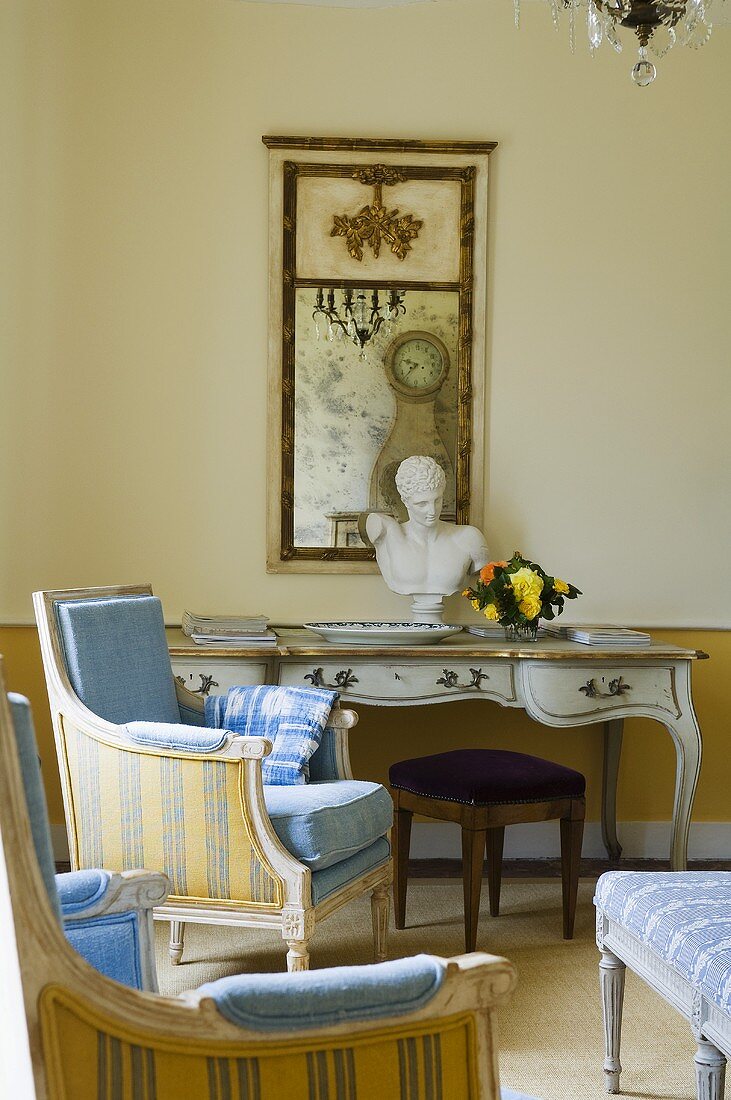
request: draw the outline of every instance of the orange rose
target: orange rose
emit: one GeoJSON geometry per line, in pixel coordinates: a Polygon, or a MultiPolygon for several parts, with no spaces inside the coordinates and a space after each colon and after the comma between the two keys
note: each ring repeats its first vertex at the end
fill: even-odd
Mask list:
{"type": "Polygon", "coordinates": [[[506,561],[495,561],[487,564],[482,568],[479,575],[482,582],[488,585],[494,578],[496,567],[504,568],[508,565],[506,561]]]}

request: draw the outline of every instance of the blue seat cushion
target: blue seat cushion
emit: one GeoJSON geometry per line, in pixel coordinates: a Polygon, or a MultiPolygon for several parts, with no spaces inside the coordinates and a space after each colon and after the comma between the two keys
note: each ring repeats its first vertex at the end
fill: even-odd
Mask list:
{"type": "Polygon", "coordinates": [[[633,934],[726,1013],[731,1014],[731,872],[606,872],[598,881],[594,901],[600,911],[633,934]]]}
{"type": "Polygon", "coordinates": [[[120,724],[135,721],[147,722],[180,723],[180,715],[167,645],[161,603],[156,597],[144,595],[61,601],[55,606],[66,666],[72,687],[79,698],[93,713],[110,722],[120,724]]]}
{"type": "Polygon", "coordinates": [[[383,836],[368,847],[344,860],[327,868],[313,872],[311,878],[312,904],[317,905],[325,898],[350,882],[355,880],[388,861],[391,853],[389,840],[383,836]]]}
{"type": "Polygon", "coordinates": [[[392,824],[393,810],[390,795],[381,785],[364,781],[339,780],[296,786],[264,786],[264,799],[275,832],[289,852],[314,871],[330,867],[367,848],[386,833],[392,824]]]}
{"type": "Polygon", "coordinates": [[[291,1031],[407,1014],[424,1006],[439,991],[447,964],[424,954],[391,962],[362,966],[340,967],[283,974],[259,974],[234,976],[203,985],[197,992],[214,1000],[220,1013],[236,1025],[259,1031],[291,1031]]]}

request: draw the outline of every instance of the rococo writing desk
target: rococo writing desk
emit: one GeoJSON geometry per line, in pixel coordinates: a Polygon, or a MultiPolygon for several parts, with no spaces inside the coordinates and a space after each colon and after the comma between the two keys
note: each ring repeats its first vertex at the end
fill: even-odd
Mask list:
{"type": "Polygon", "coordinates": [[[223,693],[231,686],[245,684],[315,685],[337,688],[346,703],[395,706],[431,704],[478,697],[521,709],[543,725],[559,728],[601,723],[604,737],[604,766],[602,800],[602,835],[609,857],[616,860],[621,853],[616,830],[616,791],[624,717],[648,717],[665,726],[676,748],[676,775],[670,860],[673,870],[686,868],[689,823],[701,762],[701,735],[691,699],[691,669],[694,661],[708,656],[704,652],[663,644],[626,648],[595,647],[550,638],[524,644],[480,638],[464,632],[440,643],[421,646],[358,646],[329,643],[301,628],[276,628],[278,644],[270,648],[216,648],[198,646],[178,630],[167,631],[174,674],[190,689],[200,694],[223,693]]]}

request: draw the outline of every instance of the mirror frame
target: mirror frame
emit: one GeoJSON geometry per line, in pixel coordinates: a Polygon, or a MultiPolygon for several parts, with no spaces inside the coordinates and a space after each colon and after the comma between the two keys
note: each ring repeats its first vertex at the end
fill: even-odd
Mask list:
{"type": "Polygon", "coordinates": [[[406,179],[457,181],[460,185],[459,277],[455,283],[399,279],[398,285],[405,290],[441,290],[459,293],[457,440],[455,460],[457,522],[482,526],[484,463],[484,374],[486,322],[487,158],[496,146],[495,142],[454,142],[276,137],[266,135],[261,139],[270,151],[270,287],[267,572],[326,572],[363,573],[378,572],[372,547],[301,547],[294,544],[295,379],[295,314],[297,290],[355,285],[369,290],[392,287],[394,280],[297,278],[296,270],[297,210],[297,180],[307,176],[349,178],[357,168],[388,156],[387,163],[402,172],[406,179]],[[302,159],[292,154],[297,150],[306,155],[302,159]]]}

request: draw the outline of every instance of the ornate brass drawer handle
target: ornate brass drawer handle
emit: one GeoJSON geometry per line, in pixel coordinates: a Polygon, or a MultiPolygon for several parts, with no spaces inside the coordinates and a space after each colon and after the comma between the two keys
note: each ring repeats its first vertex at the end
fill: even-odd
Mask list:
{"type": "MultiPolygon", "coordinates": [[[[449,670],[445,668],[443,671],[443,676],[436,680],[436,685],[442,685],[449,688],[459,687],[458,674],[455,670],[449,670]]],[[[482,672],[481,668],[478,669],[470,668],[471,680],[464,686],[468,688],[480,688],[482,679],[489,679],[489,675],[482,672]]]]}
{"type": "Polygon", "coordinates": [[[617,678],[609,681],[608,685],[608,692],[603,692],[598,688],[593,678],[587,681],[586,684],[581,686],[578,690],[586,695],[587,698],[608,698],[620,696],[629,691],[632,690],[630,685],[624,683],[621,675],[617,678]]]}
{"type": "Polygon", "coordinates": [[[452,687],[458,686],[458,676],[457,672],[445,668],[443,671],[443,676],[436,680],[436,684],[451,688],[452,687]]]}
{"type": "Polygon", "coordinates": [[[213,677],[205,674],[198,673],[202,685],[196,689],[188,688],[185,679],[182,675],[177,675],[174,679],[193,694],[199,694],[206,697],[210,692],[211,688],[220,686],[213,677]]]}
{"type": "Polygon", "coordinates": [[[359,682],[357,677],[353,674],[352,669],[340,670],[335,676],[335,682],[332,684],[326,684],[323,676],[323,667],[313,668],[311,673],[305,674],[303,678],[310,681],[314,687],[327,687],[334,690],[338,690],[347,691],[351,684],[359,682]]]}

